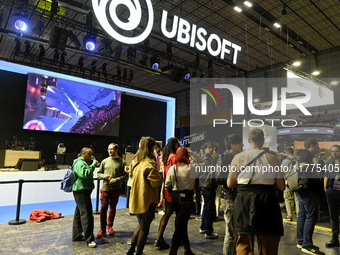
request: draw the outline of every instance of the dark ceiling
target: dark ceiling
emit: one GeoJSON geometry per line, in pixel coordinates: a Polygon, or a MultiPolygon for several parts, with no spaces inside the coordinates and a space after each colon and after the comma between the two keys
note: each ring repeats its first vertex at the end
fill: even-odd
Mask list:
{"type": "MultiPolygon", "coordinates": [[[[154,20],[153,29],[148,41],[135,45],[136,55],[135,59],[127,60],[127,48],[132,45],[120,44],[105,33],[95,18],[89,19],[87,14],[92,10],[92,1],[74,0],[53,1],[59,3],[56,13],[51,12],[51,1],[39,0],[0,0],[1,9],[0,42],[0,59],[24,64],[99,80],[109,83],[143,90],[165,95],[169,95],[189,88],[189,82],[182,80],[178,83],[170,80],[171,70],[166,72],[152,71],[149,66],[143,66],[139,63],[144,53],[149,59],[153,55],[160,57],[161,69],[171,64],[183,68],[190,68],[191,74],[199,76],[203,73],[218,77],[225,77],[244,76],[248,72],[305,56],[311,58],[320,51],[334,48],[340,46],[340,1],[336,0],[319,1],[313,0],[287,0],[283,1],[265,0],[248,1],[254,5],[248,8],[243,1],[231,0],[210,0],[182,1],[153,0],[154,20]],[[168,17],[175,15],[193,24],[206,29],[209,34],[215,34],[232,42],[242,47],[241,53],[239,52],[236,65],[229,59],[222,60],[217,57],[211,57],[208,52],[199,52],[200,63],[198,67],[194,68],[196,50],[188,46],[169,40],[162,35],[160,28],[161,15],[163,10],[168,11],[168,17]],[[55,52],[48,44],[54,26],[71,31],[82,44],[84,35],[88,32],[96,33],[99,51],[89,53],[83,46],[78,48],[69,37],[65,51],[67,55],[64,65],[57,61],[53,61],[55,52]],[[30,20],[31,28],[22,35],[14,29],[13,20],[20,15],[24,15],[30,20]],[[127,79],[118,81],[117,72],[118,65],[123,75],[125,67],[127,71],[127,79]],[[38,21],[43,23],[40,36],[35,28],[38,21]],[[30,53],[24,54],[26,40],[30,41],[30,53]],[[172,56],[167,55],[167,45],[170,41],[172,45],[172,56]],[[109,48],[103,45],[103,39],[113,40],[109,48]],[[21,40],[21,49],[15,50],[16,38],[21,40]],[[80,56],[84,56],[84,67],[80,68],[78,64],[80,56]],[[45,49],[45,56],[39,57],[41,43],[45,49]],[[106,62],[108,76],[103,73],[102,66],[106,62]],[[117,47],[122,47],[122,55],[117,55],[117,47]],[[133,70],[133,80],[129,81],[130,70],[133,70]],[[273,25],[276,21],[282,26],[278,29],[273,25]],[[210,57],[212,61],[212,68],[207,68],[210,57]],[[242,8],[242,12],[236,12],[235,6],[242,8]],[[95,71],[90,69],[92,65],[96,67],[95,71]]],[[[123,21],[129,18],[129,12],[125,6],[119,4],[117,11],[118,18],[123,21]]],[[[147,18],[145,0],[141,1],[143,13],[147,18]]],[[[171,31],[171,21],[168,21],[167,28],[171,31]]],[[[140,25],[136,33],[144,26],[140,25]]]]}

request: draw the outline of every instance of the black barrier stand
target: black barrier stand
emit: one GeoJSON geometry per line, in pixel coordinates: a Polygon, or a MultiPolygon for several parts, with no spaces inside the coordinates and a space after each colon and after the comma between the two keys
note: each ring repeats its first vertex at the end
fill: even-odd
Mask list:
{"type": "Polygon", "coordinates": [[[97,185],[96,196],[96,210],[92,212],[94,213],[92,214],[100,214],[99,207],[99,201],[100,185],[100,180],[98,177],[97,181],[97,185]]]}
{"type": "Polygon", "coordinates": [[[25,223],[27,221],[24,219],[19,219],[20,215],[21,198],[22,192],[22,187],[24,180],[20,179],[19,179],[18,196],[17,202],[17,206],[16,219],[8,222],[9,225],[17,225],[25,223]]]}

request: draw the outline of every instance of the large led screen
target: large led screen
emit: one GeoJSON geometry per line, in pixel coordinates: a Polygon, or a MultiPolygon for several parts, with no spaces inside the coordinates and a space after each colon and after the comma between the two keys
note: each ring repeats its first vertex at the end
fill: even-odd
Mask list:
{"type": "Polygon", "coordinates": [[[120,91],[94,86],[37,74],[29,73],[28,75],[24,122],[23,129],[36,130],[60,132],[114,136],[119,136],[119,130],[121,95],[120,91]]]}

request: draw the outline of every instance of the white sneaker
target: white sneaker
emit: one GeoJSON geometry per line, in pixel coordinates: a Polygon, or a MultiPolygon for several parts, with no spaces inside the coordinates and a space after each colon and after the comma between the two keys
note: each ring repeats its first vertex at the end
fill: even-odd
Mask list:
{"type": "Polygon", "coordinates": [[[212,233],[209,237],[206,233],[205,236],[205,238],[208,239],[215,239],[219,237],[220,236],[216,233],[212,233]]]}
{"type": "Polygon", "coordinates": [[[94,248],[98,245],[93,241],[87,245],[89,246],[87,247],[94,248]]]}
{"type": "Polygon", "coordinates": [[[202,230],[200,227],[199,232],[201,234],[205,233],[205,230],[202,230]]]}
{"type": "Polygon", "coordinates": [[[297,244],[297,248],[302,249],[303,247],[303,245],[301,244],[297,244]]]}

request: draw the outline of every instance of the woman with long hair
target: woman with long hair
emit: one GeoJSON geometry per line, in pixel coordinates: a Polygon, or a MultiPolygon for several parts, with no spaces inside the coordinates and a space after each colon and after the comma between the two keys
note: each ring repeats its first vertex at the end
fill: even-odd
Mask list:
{"type": "MultiPolygon", "coordinates": [[[[177,149],[176,154],[176,164],[171,167],[170,168],[167,175],[165,185],[167,190],[171,185],[173,188],[173,196],[176,192],[177,197],[180,197],[181,202],[193,202],[193,190],[195,182],[195,177],[200,173],[194,171],[195,166],[192,164],[190,164],[190,154],[188,149],[182,146],[177,149]],[[191,173],[195,175],[190,177],[190,170],[192,169],[191,173]]],[[[195,255],[191,250],[190,245],[188,234],[188,221],[190,217],[190,211],[183,212],[180,208],[179,202],[175,198],[172,202],[172,208],[176,211],[175,228],[174,234],[173,234],[170,252],[169,255],[176,255],[181,241],[183,242],[184,247],[185,251],[185,255],[195,255]]],[[[204,162],[203,158],[200,157],[193,153],[192,155],[197,159],[202,162],[204,162]]]]}
{"type": "MultiPolygon", "coordinates": [[[[155,242],[155,246],[159,248],[160,250],[169,248],[169,246],[165,241],[163,235],[168,222],[174,210],[173,209],[171,203],[171,198],[169,193],[163,186],[163,193],[165,204],[165,213],[161,219],[160,222],[157,239],[155,242]]],[[[179,141],[177,138],[173,137],[173,138],[168,139],[167,144],[164,148],[163,153],[162,160],[164,164],[164,182],[166,178],[168,171],[172,165],[174,165],[176,161],[175,160],[175,155],[176,151],[180,145],[179,141]]]]}
{"type": "Polygon", "coordinates": [[[131,188],[129,208],[131,214],[136,214],[139,220],[139,224],[134,233],[131,240],[131,245],[126,254],[129,255],[141,255],[145,246],[151,223],[154,217],[156,205],[158,202],[158,187],[161,185],[162,181],[158,171],[156,160],[154,153],[154,149],[156,142],[152,137],[145,137],[140,142],[140,147],[134,158],[133,162],[131,164],[129,174],[132,179],[131,188]]]}

